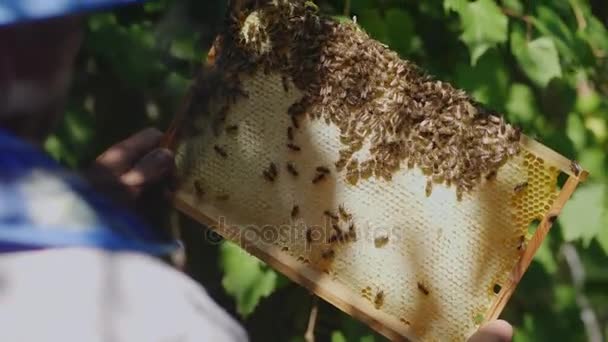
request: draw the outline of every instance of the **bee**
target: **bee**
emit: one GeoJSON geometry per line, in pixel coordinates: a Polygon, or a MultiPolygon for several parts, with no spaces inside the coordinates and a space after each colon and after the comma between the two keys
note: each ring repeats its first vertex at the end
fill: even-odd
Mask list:
{"type": "Polygon", "coordinates": [[[348,229],[348,234],[349,238],[355,241],[357,240],[357,235],[354,223],[352,222],[351,222],[348,229]]]}
{"type": "Polygon", "coordinates": [[[269,170],[264,170],[263,173],[263,177],[269,182],[274,182],[276,176],[269,172],[269,170]]]}
{"type": "Polygon", "coordinates": [[[514,187],[514,191],[516,194],[520,193],[525,190],[528,186],[528,182],[524,182],[519,184],[518,184],[514,187]]]}
{"type": "Polygon", "coordinates": [[[356,185],[359,179],[360,173],[359,174],[358,162],[356,159],[352,159],[346,166],[347,171],[346,172],[346,180],[352,185],[356,185]]]}
{"type": "Polygon", "coordinates": [[[430,292],[429,291],[423,283],[419,282],[418,281],[417,286],[418,290],[426,296],[428,296],[430,292]]]}
{"type": "Polygon", "coordinates": [[[324,213],[324,215],[330,218],[334,221],[338,221],[339,219],[339,217],[330,211],[329,210],[325,210],[324,213]]]}
{"type": "Polygon", "coordinates": [[[342,157],[335,163],[336,168],[338,171],[342,171],[346,165],[347,161],[346,158],[342,157]]]}
{"type": "Polygon", "coordinates": [[[217,145],[214,145],[214,149],[217,154],[224,158],[227,158],[227,152],[221,147],[217,145]]]}
{"type": "Polygon", "coordinates": [[[330,171],[327,167],[323,166],[320,166],[316,168],[316,171],[319,173],[329,174],[330,172],[330,171]]]}
{"type": "Polygon", "coordinates": [[[577,162],[573,160],[570,164],[570,169],[574,174],[574,175],[578,177],[581,171],[582,171],[582,167],[577,162]]]}
{"type": "Polygon", "coordinates": [[[345,209],[343,205],[342,204],[338,206],[338,211],[340,216],[342,220],[347,221],[351,219],[352,218],[352,214],[349,214],[345,209]]]}
{"type": "Polygon", "coordinates": [[[282,76],[282,82],[283,88],[285,92],[289,92],[289,87],[288,78],[286,76],[282,76]]]}
{"type": "Polygon", "coordinates": [[[313,184],[317,184],[318,183],[326,178],[326,174],[319,173],[313,178],[312,182],[313,184]]]}
{"type": "Polygon", "coordinates": [[[311,228],[307,228],[306,233],[306,240],[308,243],[312,243],[313,239],[312,238],[312,230],[311,228]]]}
{"type": "Polygon", "coordinates": [[[526,240],[524,235],[521,235],[519,238],[519,240],[517,246],[517,250],[520,251],[524,249],[525,248],[526,240]]]}
{"type": "Polygon", "coordinates": [[[220,201],[225,201],[229,199],[231,197],[227,194],[220,194],[216,196],[216,199],[220,201]]]}
{"type": "Polygon", "coordinates": [[[548,221],[551,225],[552,224],[557,220],[557,216],[553,214],[548,217],[548,221]]]}
{"type": "Polygon", "coordinates": [[[327,243],[332,244],[340,240],[342,240],[342,235],[340,234],[333,234],[327,241],[327,243]]]}
{"type": "Polygon", "coordinates": [[[376,248],[380,248],[386,245],[389,241],[389,236],[385,234],[383,235],[378,236],[374,239],[374,243],[376,248]]]}
{"type": "Polygon", "coordinates": [[[426,183],[425,190],[426,197],[429,197],[432,193],[432,189],[433,185],[432,180],[428,179],[426,183]]]}
{"type": "Polygon", "coordinates": [[[297,129],[299,129],[300,128],[299,123],[295,115],[291,115],[292,126],[297,129]]]}
{"type": "Polygon", "coordinates": [[[293,151],[301,151],[301,148],[298,146],[292,143],[288,143],[287,146],[287,147],[293,151]]]}
{"type": "Polygon", "coordinates": [[[497,176],[497,172],[496,171],[492,171],[486,175],[486,179],[487,181],[491,181],[495,180],[497,176]]]}
{"type": "Polygon", "coordinates": [[[268,170],[270,174],[276,177],[278,175],[278,171],[275,163],[273,162],[272,161],[269,165],[269,166],[268,170]]]}
{"type": "Polygon", "coordinates": [[[332,227],[336,232],[337,234],[341,235],[342,233],[342,231],[340,227],[337,223],[332,223],[332,227]]]}
{"type": "Polygon", "coordinates": [[[236,133],[238,129],[238,126],[236,125],[229,125],[231,126],[227,126],[225,130],[226,130],[226,133],[231,134],[236,133]]]}
{"type": "Polygon", "coordinates": [[[195,180],[193,184],[196,195],[196,196],[200,198],[200,197],[204,196],[205,192],[201,181],[197,180],[195,180]]]}
{"type": "Polygon", "coordinates": [[[335,251],[333,249],[329,249],[322,252],[321,256],[323,259],[330,260],[334,259],[335,255],[335,251]]]}
{"type": "Polygon", "coordinates": [[[263,171],[263,175],[266,180],[270,182],[274,182],[278,174],[278,173],[276,165],[272,162],[271,162],[266,170],[263,171]]]}
{"type": "Polygon", "coordinates": [[[287,136],[288,140],[292,141],[294,137],[293,134],[293,127],[289,126],[287,129],[287,136]]]}
{"type": "Polygon", "coordinates": [[[294,219],[298,216],[299,212],[299,207],[298,205],[294,205],[292,208],[291,213],[291,218],[294,219]]]}
{"type": "Polygon", "coordinates": [[[295,166],[292,162],[288,162],[286,166],[287,169],[290,174],[294,176],[298,176],[299,174],[295,166]]]}
{"type": "Polygon", "coordinates": [[[315,13],[319,11],[319,7],[313,2],[315,1],[305,1],[304,5],[305,9],[315,12],[315,13]]]}
{"type": "Polygon", "coordinates": [[[374,299],[374,305],[376,309],[380,309],[383,306],[385,297],[384,291],[380,290],[376,295],[374,299]]]}

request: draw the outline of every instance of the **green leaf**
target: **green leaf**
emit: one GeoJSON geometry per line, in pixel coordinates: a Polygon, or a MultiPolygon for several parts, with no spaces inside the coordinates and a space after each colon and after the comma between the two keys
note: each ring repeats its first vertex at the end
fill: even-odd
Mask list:
{"type": "Polygon", "coordinates": [[[524,7],[520,0],[502,0],[502,3],[505,8],[510,10],[514,13],[519,15],[523,14],[524,8],[524,7]]]}
{"type": "Polygon", "coordinates": [[[524,72],[536,85],[544,88],[553,78],[562,76],[562,71],[557,50],[552,39],[548,37],[542,37],[529,42],[526,41],[521,32],[514,30],[511,36],[511,49],[518,63],[524,72]]]}
{"type": "Polygon", "coordinates": [[[469,0],[444,0],[444,8],[446,12],[453,10],[457,12],[461,12],[466,8],[468,1],[469,0]]]}
{"type": "Polygon", "coordinates": [[[601,229],[596,238],[599,244],[602,248],[605,254],[608,255],[608,210],[605,210],[604,215],[603,221],[605,226],[601,229]]]}
{"type": "Polygon", "coordinates": [[[572,112],[567,116],[566,130],[566,134],[571,141],[573,142],[575,149],[579,150],[583,149],[586,143],[587,131],[585,127],[581,117],[576,112],[572,112]]]}
{"type": "Polygon", "coordinates": [[[388,44],[387,29],[385,20],[382,17],[378,9],[368,9],[361,12],[360,13],[357,18],[357,21],[362,28],[372,37],[377,40],[381,41],[383,43],[388,44]]]}
{"type": "Polygon", "coordinates": [[[607,176],[605,164],[606,166],[606,152],[602,148],[598,147],[591,147],[583,150],[579,153],[578,158],[580,164],[585,166],[583,167],[590,172],[590,176],[594,179],[602,179],[607,176]]]}
{"type": "Polygon", "coordinates": [[[544,268],[546,272],[550,274],[554,274],[557,270],[557,265],[554,257],[550,247],[552,237],[549,233],[534,256],[534,260],[540,263],[544,268]]]}
{"type": "Polygon", "coordinates": [[[184,35],[180,37],[176,37],[171,43],[170,50],[171,55],[179,59],[194,61],[200,61],[203,53],[198,48],[198,42],[197,44],[199,38],[197,34],[191,34],[187,35],[184,35]]]}
{"type": "Polygon", "coordinates": [[[593,16],[588,16],[587,21],[588,25],[585,31],[581,32],[581,37],[588,42],[589,45],[595,50],[597,54],[605,56],[608,52],[608,30],[606,26],[600,20],[593,16]]]}
{"type": "Polygon", "coordinates": [[[400,9],[392,8],[385,13],[385,17],[387,28],[387,32],[386,32],[389,44],[392,49],[398,52],[403,56],[406,56],[412,49],[412,41],[415,35],[414,20],[408,13],[400,9]]]}
{"type": "Polygon", "coordinates": [[[462,24],[463,32],[460,37],[469,49],[471,65],[475,65],[480,57],[489,49],[501,43],[506,42],[508,35],[508,20],[493,0],[478,0],[473,2],[469,2],[465,5],[461,2],[445,2],[443,5],[450,9],[454,9],[460,16],[462,24]]]}
{"type": "Polygon", "coordinates": [[[496,109],[502,110],[507,99],[509,82],[509,74],[505,64],[501,56],[495,48],[484,55],[475,66],[463,63],[458,65],[456,69],[455,80],[457,85],[466,90],[478,101],[496,109]]]}
{"type": "Polygon", "coordinates": [[[587,117],[585,120],[585,126],[588,130],[592,132],[595,137],[600,144],[604,143],[608,137],[608,125],[607,120],[601,117],[587,117]]]}
{"type": "Polygon", "coordinates": [[[331,335],[331,342],[347,342],[346,338],[342,332],[338,331],[333,331],[331,335]]]}
{"type": "Polygon", "coordinates": [[[605,204],[606,184],[600,183],[590,183],[576,191],[571,199],[565,206],[559,219],[565,241],[572,241],[582,239],[584,244],[588,245],[606,225],[604,212],[605,204]]]}
{"type": "Polygon", "coordinates": [[[572,31],[564,22],[557,13],[550,8],[545,6],[540,6],[537,10],[537,17],[532,17],[532,22],[535,28],[544,36],[550,37],[555,44],[561,56],[568,61],[572,61],[575,57],[576,52],[572,48],[574,43],[573,39],[574,39],[572,31]]]}
{"type": "Polygon", "coordinates": [[[247,253],[235,244],[228,242],[224,242],[220,249],[220,266],[224,273],[222,284],[227,293],[235,298],[237,306],[237,312],[245,318],[254,311],[261,298],[269,296],[274,291],[277,279],[276,273],[268,268],[260,261],[247,253]]]}
{"type": "Polygon", "coordinates": [[[539,111],[534,94],[529,86],[519,83],[515,83],[510,86],[509,97],[506,104],[506,108],[509,115],[510,120],[520,123],[529,124],[535,117],[539,116],[539,111]]]}

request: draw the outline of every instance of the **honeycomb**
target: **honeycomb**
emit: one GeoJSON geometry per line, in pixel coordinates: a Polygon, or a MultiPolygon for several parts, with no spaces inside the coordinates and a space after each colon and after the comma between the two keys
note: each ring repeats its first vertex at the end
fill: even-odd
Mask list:
{"type": "MultiPolygon", "coordinates": [[[[343,155],[341,123],[322,119],[323,106],[315,107],[296,121],[288,114],[307,94],[280,71],[265,68],[237,71],[224,64],[223,71],[238,80],[239,96],[228,96],[220,91],[208,93],[201,108],[194,100],[187,109],[191,115],[177,119],[175,129],[169,136],[176,151],[180,187],[176,194],[176,207],[204,223],[210,224],[225,236],[338,307],[361,319],[389,338],[431,341],[464,340],[498,310],[500,300],[508,297],[519,279],[514,274],[527,250],[532,235],[528,226],[557,213],[561,207],[558,175],[565,170],[562,156],[525,143],[497,169],[486,174],[468,191],[459,193],[447,182],[430,182],[428,173],[420,167],[408,167],[407,161],[400,162],[389,177],[357,169],[357,161],[370,160],[372,145],[365,143],[351,155],[349,164],[341,168],[335,164],[343,155]]],[[[261,50],[268,51],[268,43],[261,50]]]]}

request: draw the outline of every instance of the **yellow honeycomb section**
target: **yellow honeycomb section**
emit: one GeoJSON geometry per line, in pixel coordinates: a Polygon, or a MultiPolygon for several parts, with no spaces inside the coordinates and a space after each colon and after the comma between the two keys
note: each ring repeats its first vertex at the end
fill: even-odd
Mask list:
{"type": "MultiPolygon", "coordinates": [[[[453,188],[436,183],[427,198],[427,179],[420,170],[402,165],[389,182],[371,177],[359,180],[355,187],[346,181],[346,170],[339,172],[333,165],[338,158],[341,145],[337,128],[317,120],[303,119],[292,140],[301,150],[286,149],[288,128],[291,124],[287,109],[303,95],[292,85],[285,91],[280,74],[259,73],[242,77],[242,85],[249,96],[241,98],[231,107],[224,120],[225,127],[239,125],[235,132],[213,133],[214,113],[203,113],[187,125],[200,128],[198,133],[182,139],[177,150],[177,161],[182,183],[179,198],[221,225],[237,227],[238,234],[228,237],[240,244],[246,242],[262,250],[278,250],[283,257],[296,260],[300,274],[314,271],[318,278],[347,288],[347,293],[336,293],[341,299],[359,298],[364,305],[358,308],[370,315],[385,314],[414,338],[426,341],[464,340],[475,331],[496,299],[525,248],[526,233],[530,223],[546,214],[556,198],[558,170],[525,149],[498,170],[496,177],[482,180],[478,186],[459,201],[453,188]],[[336,229],[347,231],[351,223],[355,233],[352,238],[329,242],[336,229]],[[329,167],[330,173],[321,182],[313,183],[320,166],[329,167]],[[340,208],[344,208],[353,217],[334,226],[340,208]],[[264,175],[271,162],[276,165],[276,177],[272,182],[264,175]],[[297,177],[286,170],[289,162],[297,168],[297,177]],[[216,147],[220,147],[226,156],[219,154],[216,147]],[[296,216],[293,207],[298,206],[296,216]]],[[[367,152],[365,147],[354,156],[362,160],[367,152]]]]}
{"type": "Polygon", "coordinates": [[[514,219],[524,235],[527,233],[529,223],[536,220],[540,221],[551,207],[557,196],[555,188],[560,171],[556,167],[546,165],[543,159],[527,151],[524,151],[524,159],[522,165],[526,168],[527,180],[519,184],[511,199],[512,205],[517,210],[514,219]]]}

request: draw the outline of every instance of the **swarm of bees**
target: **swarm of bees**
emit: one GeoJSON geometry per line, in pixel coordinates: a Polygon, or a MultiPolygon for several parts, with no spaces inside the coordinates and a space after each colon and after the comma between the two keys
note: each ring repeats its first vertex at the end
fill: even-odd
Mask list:
{"type": "MultiPolygon", "coordinates": [[[[455,186],[458,198],[473,188],[485,177],[489,180],[494,178],[496,170],[519,151],[520,131],[508,124],[496,113],[486,109],[463,91],[427,75],[411,62],[402,59],[382,44],[373,40],[354,23],[340,23],[311,9],[310,1],[299,0],[258,3],[255,14],[259,17],[259,29],[247,28],[247,34],[260,36],[250,37],[245,41],[239,33],[245,20],[243,16],[235,15],[229,18],[229,27],[223,38],[223,50],[217,64],[238,66],[237,71],[250,71],[255,68],[281,72],[284,90],[289,92],[288,79],[305,94],[301,100],[293,104],[287,113],[293,122],[288,131],[287,148],[296,153],[302,149],[293,142],[293,130],[300,127],[299,118],[303,115],[331,123],[339,128],[343,147],[335,164],[338,171],[346,170],[345,178],[349,184],[356,185],[360,180],[374,176],[388,181],[402,165],[420,168],[432,182],[455,186]],[[364,141],[369,141],[371,155],[365,160],[356,161],[354,154],[362,148],[364,141]],[[259,50],[248,45],[271,41],[273,49],[254,56],[250,55],[259,50]]],[[[319,173],[313,183],[318,183],[326,177],[319,173]]],[[[429,196],[433,186],[427,186],[426,192],[429,196]]]]}

